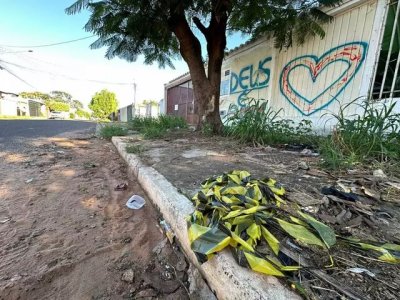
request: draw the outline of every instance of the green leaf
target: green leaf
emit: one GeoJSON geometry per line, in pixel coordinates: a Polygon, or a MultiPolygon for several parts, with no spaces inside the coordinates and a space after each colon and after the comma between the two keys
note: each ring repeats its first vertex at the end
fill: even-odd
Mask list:
{"type": "Polygon", "coordinates": [[[304,226],[293,224],[277,218],[275,218],[278,222],[282,229],[285,231],[294,238],[298,240],[307,244],[311,244],[316,245],[323,247],[325,247],[323,242],[306,228],[304,226]]]}
{"type": "Polygon", "coordinates": [[[309,224],[316,230],[321,238],[329,249],[332,246],[336,243],[336,236],[334,231],[328,226],[320,222],[314,218],[307,214],[301,213],[303,212],[298,211],[299,215],[309,224]]]}

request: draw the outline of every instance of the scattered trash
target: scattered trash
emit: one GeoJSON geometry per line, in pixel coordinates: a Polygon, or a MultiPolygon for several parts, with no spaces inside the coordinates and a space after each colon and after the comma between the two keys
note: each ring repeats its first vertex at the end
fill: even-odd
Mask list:
{"type": "Polygon", "coordinates": [[[311,169],[310,168],[308,164],[304,161],[300,161],[298,164],[298,169],[307,170],[311,169]]]}
{"type": "Polygon", "coordinates": [[[384,170],[378,169],[373,171],[373,176],[379,178],[387,178],[386,174],[382,171],[384,170]]]}
{"type": "Polygon", "coordinates": [[[126,282],[129,283],[133,283],[134,281],[134,273],[132,269],[129,269],[125,271],[122,275],[121,280],[126,282]]]}
{"type": "Polygon", "coordinates": [[[303,156],[319,156],[319,153],[317,153],[309,149],[306,148],[304,149],[299,153],[303,156]]]}
{"type": "Polygon", "coordinates": [[[336,196],[343,199],[350,201],[356,201],[358,200],[358,196],[352,192],[344,192],[340,191],[334,187],[332,186],[330,187],[323,187],[321,191],[323,195],[331,195],[336,196]]]}
{"type": "MultiPolygon", "coordinates": [[[[365,251],[365,255],[373,257],[372,259],[394,264],[400,263],[400,244],[363,242],[347,230],[344,236],[336,232],[332,228],[313,217],[324,205],[337,216],[332,216],[322,212],[319,216],[322,220],[332,224],[340,223],[335,228],[344,229],[358,226],[369,217],[375,216],[386,218],[390,215],[383,212],[379,215],[354,192],[353,186],[348,186],[346,181],[341,181],[341,187],[350,192],[345,192],[332,186],[323,188],[324,200],[319,200],[320,204],[299,208],[300,201],[295,198],[310,198],[303,203],[312,202],[311,196],[298,192],[294,195],[287,195],[284,188],[271,178],[261,180],[252,178],[248,171],[234,171],[206,179],[201,185],[202,189],[192,198],[196,209],[188,218],[188,235],[191,247],[199,262],[203,263],[212,258],[214,254],[229,246],[233,248],[234,256],[241,266],[246,266],[258,272],[279,277],[285,277],[292,272],[301,272],[305,267],[309,273],[347,295],[354,295],[349,289],[343,286],[324,269],[336,266],[330,252],[344,244],[360,251],[365,251]],[[336,239],[340,239],[340,243],[336,243],[336,239]],[[311,214],[305,213],[307,209],[311,214]]],[[[297,286],[302,287],[300,282],[296,282],[297,286]]]]}
{"type": "Polygon", "coordinates": [[[126,205],[128,208],[137,210],[138,209],[142,208],[145,203],[145,200],[141,197],[137,195],[133,195],[127,202],[126,205]]]}
{"type": "Polygon", "coordinates": [[[172,244],[174,240],[174,236],[175,236],[171,228],[168,223],[167,224],[165,220],[161,220],[160,223],[160,224],[168,239],[171,244],[172,244]]]}
{"type": "Polygon", "coordinates": [[[60,150],[55,152],[58,154],[65,154],[65,151],[60,150]]]}
{"type": "Polygon", "coordinates": [[[375,274],[368,270],[363,268],[350,268],[345,271],[348,271],[354,273],[355,273],[359,274],[364,273],[371,277],[375,277],[375,274]]]}
{"type": "Polygon", "coordinates": [[[24,182],[27,183],[27,184],[32,182],[33,180],[33,178],[30,178],[24,182]]]}
{"type": "Polygon", "coordinates": [[[122,191],[127,189],[128,185],[127,183],[121,183],[117,185],[114,189],[116,191],[122,191]]]}

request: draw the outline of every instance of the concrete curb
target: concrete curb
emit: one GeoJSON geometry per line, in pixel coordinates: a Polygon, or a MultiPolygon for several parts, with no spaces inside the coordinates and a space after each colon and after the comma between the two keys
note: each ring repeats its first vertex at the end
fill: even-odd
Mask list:
{"type": "Polygon", "coordinates": [[[179,193],[175,187],[162,175],[153,168],[142,164],[140,160],[136,155],[127,153],[125,149],[127,144],[121,137],[113,137],[112,141],[123,159],[127,162],[129,170],[134,174],[154,205],[158,208],[166,221],[171,227],[188,259],[198,268],[210,287],[216,294],[219,299],[295,299],[302,299],[298,295],[281,284],[277,278],[256,273],[245,268],[240,267],[234,259],[231,253],[227,249],[221,252],[209,261],[201,265],[198,262],[190,247],[189,240],[187,236],[187,227],[185,217],[194,211],[194,206],[186,197],[179,193]]]}

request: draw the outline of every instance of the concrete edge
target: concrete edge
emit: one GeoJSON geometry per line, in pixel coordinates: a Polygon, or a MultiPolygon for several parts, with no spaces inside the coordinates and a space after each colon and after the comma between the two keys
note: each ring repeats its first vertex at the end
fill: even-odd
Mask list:
{"type": "Polygon", "coordinates": [[[186,256],[199,270],[219,299],[302,299],[299,295],[285,287],[276,277],[260,274],[239,266],[228,249],[219,253],[209,261],[201,265],[198,262],[195,256],[191,250],[189,240],[187,234],[187,226],[185,218],[194,211],[194,207],[189,199],[179,193],[175,187],[162,175],[153,168],[148,166],[144,165],[136,155],[127,153],[125,149],[127,144],[122,137],[113,137],[112,141],[121,156],[126,162],[130,171],[134,174],[154,205],[159,209],[163,217],[170,226],[179,242],[186,256]]]}

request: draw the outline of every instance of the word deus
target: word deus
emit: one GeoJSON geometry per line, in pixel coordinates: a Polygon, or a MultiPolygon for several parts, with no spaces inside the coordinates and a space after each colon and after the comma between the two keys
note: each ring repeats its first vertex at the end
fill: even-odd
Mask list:
{"type": "Polygon", "coordinates": [[[239,94],[237,101],[239,106],[243,107],[244,105],[243,100],[245,100],[248,94],[253,91],[268,87],[271,73],[270,68],[266,66],[272,59],[271,57],[267,57],[259,61],[258,68],[252,64],[248,65],[241,69],[239,73],[237,74],[233,72],[231,74],[230,89],[230,94],[239,94]]]}

